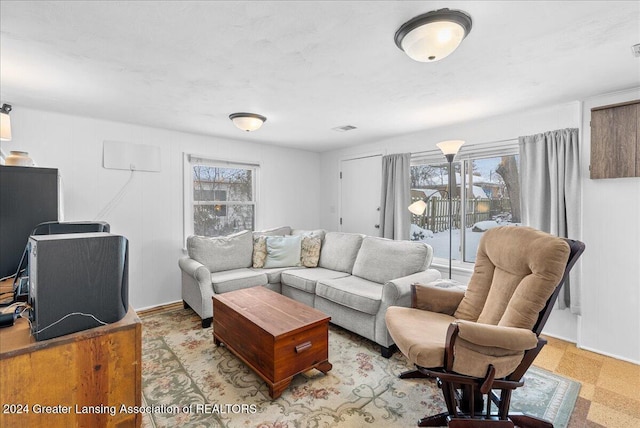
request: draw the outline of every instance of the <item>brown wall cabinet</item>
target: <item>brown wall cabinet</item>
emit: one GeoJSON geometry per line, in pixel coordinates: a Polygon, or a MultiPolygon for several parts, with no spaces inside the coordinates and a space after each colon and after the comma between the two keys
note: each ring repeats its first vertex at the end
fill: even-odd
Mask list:
{"type": "Polygon", "coordinates": [[[590,175],[592,179],[628,177],[640,177],[640,99],[629,102],[599,107],[591,109],[591,144],[590,175]]]}

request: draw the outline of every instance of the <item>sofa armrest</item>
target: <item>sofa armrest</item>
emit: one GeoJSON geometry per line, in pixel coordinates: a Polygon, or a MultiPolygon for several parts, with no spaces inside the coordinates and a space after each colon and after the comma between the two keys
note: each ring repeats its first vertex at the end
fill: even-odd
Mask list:
{"type": "Polygon", "coordinates": [[[211,286],[211,273],[204,265],[200,263],[195,260],[188,257],[184,257],[179,259],[178,263],[181,270],[186,274],[190,276],[196,280],[200,286],[211,286]]]}
{"type": "Polygon", "coordinates": [[[411,288],[413,283],[426,283],[434,281],[440,278],[440,272],[435,269],[427,269],[427,270],[415,273],[414,274],[399,278],[386,282],[383,286],[381,310],[382,308],[384,312],[388,306],[396,306],[411,307],[411,288]]]}
{"type": "Polygon", "coordinates": [[[445,288],[427,284],[416,283],[411,285],[412,297],[411,307],[419,309],[449,315],[453,315],[463,298],[465,292],[463,288],[457,287],[451,287],[445,288]]]}
{"type": "Polygon", "coordinates": [[[458,320],[458,337],[479,346],[499,348],[514,351],[525,351],[536,347],[538,343],[538,339],[535,333],[528,329],[485,324],[461,320],[458,320]]]}

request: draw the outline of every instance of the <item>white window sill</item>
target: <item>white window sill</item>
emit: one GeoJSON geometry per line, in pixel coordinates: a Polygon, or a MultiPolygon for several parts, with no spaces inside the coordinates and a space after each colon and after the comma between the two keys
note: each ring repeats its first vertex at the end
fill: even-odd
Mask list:
{"type": "MultiPolygon", "coordinates": [[[[466,284],[471,276],[473,272],[474,263],[461,262],[453,259],[451,266],[452,278],[466,284]]],[[[448,278],[449,262],[447,259],[438,258],[434,258],[432,262],[431,267],[440,271],[443,278],[448,278]]]]}

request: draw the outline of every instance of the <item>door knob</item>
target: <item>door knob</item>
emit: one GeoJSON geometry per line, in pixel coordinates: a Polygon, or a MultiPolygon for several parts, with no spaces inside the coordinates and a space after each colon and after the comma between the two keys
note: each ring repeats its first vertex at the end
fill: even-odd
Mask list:
{"type": "Polygon", "coordinates": [[[374,227],[377,229],[381,228],[380,227],[379,223],[378,225],[377,223],[374,227]]]}

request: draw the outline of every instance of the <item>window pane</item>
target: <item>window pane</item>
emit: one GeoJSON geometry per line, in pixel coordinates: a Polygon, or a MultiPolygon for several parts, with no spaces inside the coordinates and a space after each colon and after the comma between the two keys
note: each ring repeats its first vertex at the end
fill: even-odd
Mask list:
{"type": "Polygon", "coordinates": [[[252,170],[248,169],[228,168],[215,167],[199,165],[194,165],[192,169],[193,173],[192,175],[194,188],[194,201],[227,201],[246,202],[253,201],[253,193],[252,170]]]}
{"type": "Polygon", "coordinates": [[[253,191],[254,187],[252,169],[216,167],[205,165],[192,165],[193,209],[194,233],[198,235],[211,236],[225,235],[242,230],[253,230],[255,222],[255,207],[253,191]]]}
{"type": "Polygon", "coordinates": [[[412,203],[421,200],[425,201],[426,207],[421,215],[412,214],[411,240],[422,241],[427,243],[433,247],[435,257],[449,260],[449,241],[450,235],[449,211],[451,207],[451,234],[452,242],[451,255],[453,260],[458,260],[460,252],[460,186],[460,166],[458,162],[453,163],[454,179],[451,203],[450,207],[448,195],[449,164],[445,163],[411,166],[411,191],[412,203]]]}
{"type": "Polygon", "coordinates": [[[194,232],[196,235],[209,236],[215,236],[226,235],[243,230],[254,230],[255,220],[255,207],[252,205],[230,205],[194,205],[194,232]]]}
{"type": "MultiPolygon", "coordinates": [[[[464,182],[461,178],[462,163],[458,162],[453,163],[455,184],[451,195],[452,225],[452,260],[458,260],[464,254],[463,262],[475,262],[478,244],[483,232],[492,227],[503,225],[516,224],[520,222],[520,200],[518,155],[510,155],[464,160],[464,182]],[[461,248],[460,233],[464,215],[464,249],[461,248]],[[465,202],[461,203],[462,186],[464,186],[465,202]]],[[[448,187],[448,163],[437,163],[426,165],[411,166],[411,189],[412,202],[423,200],[425,208],[423,213],[412,215],[411,239],[425,242],[433,247],[435,257],[449,259],[449,204],[447,191],[448,187]]]]}
{"type": "Polygon", "coordinates": [[[468,167],[466,172],[465,187],[466,194],[465,215],[466,226],[465,231],[465,252],[464,262],[475,262],[478,245],[483,232],[493,227],[512,224],[520,222],[520,205],[519,170],[518,155],[511,155],[471,160],[467,162],[468,167]]]}

